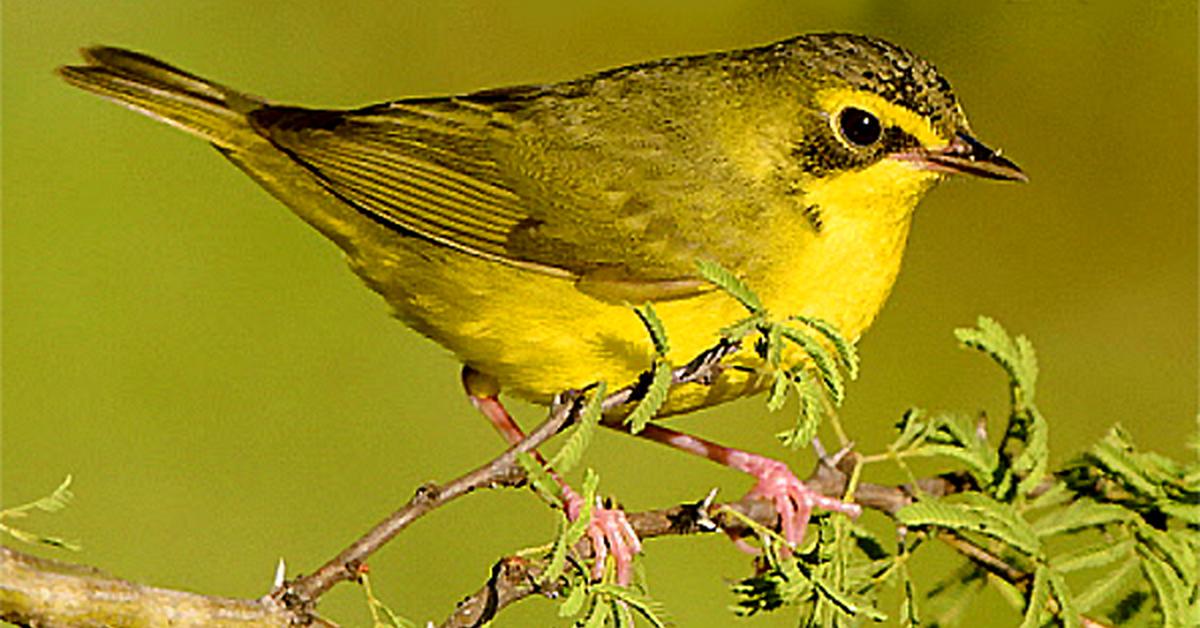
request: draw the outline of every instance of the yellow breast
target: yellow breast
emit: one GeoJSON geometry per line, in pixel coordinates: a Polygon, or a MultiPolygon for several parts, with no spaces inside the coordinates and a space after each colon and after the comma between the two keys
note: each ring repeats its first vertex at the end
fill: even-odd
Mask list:
{"type": "MultiPolygon", "coordinates": [[[[647,332],[629,305],[608,303],[584,294],[571,282],[418,243],[413,246],[364,251],[356,270],[389,298],[401,319],[454,352],[463,362],[498,379],[504,390],[543,403],[558,392],[604,380],[614,387],[628,384],[652,364],[654,353],[647,332]]],[[[791,210],[791,219],[775,221],[753,245],[767,261],[758,275],[741,277],[775,315],[807,314],[829,321],[855,340],[877,315],[898,273],[914,205],[936,176],[887,160],[869,168],[840,175],[813,185],[791,210]],[[821,216],[818,229],[802,207],[816,205],[821,216]]],[[[744,309],[729,296],[715,290],[701,295],[654,304],[670,335],[672,363],[682,364],[717,343],[719,329],[747,315],[744,309]]],[[[760,391],[770,375],[752,352],[744,350],[730,360],[750,369],[726,369],[713,385],[688,385],[674,390],[663,413],[678,413],[760,391]]]]}

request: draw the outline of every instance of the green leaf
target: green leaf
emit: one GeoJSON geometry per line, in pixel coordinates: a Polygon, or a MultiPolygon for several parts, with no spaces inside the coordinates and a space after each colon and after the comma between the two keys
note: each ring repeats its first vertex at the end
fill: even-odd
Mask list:
{"type": "Polygon", "coordinates": [[[1035,395],[1038,372],[1036,357],[1031,343],[1021,335],[1014,341],[999,323],[990,318],[982,316],[977,319],[977,328],[960,328],[955,330],[955,335],[963,345],[982,351],[991,357],[1008,373],[1013,387],[1014,406],[1025,407],[1032,403],[1035,395]]]}
{"type": "Polygon", "coordinates": [[[797,448],[804,446],[811,442],[819,427],[822,416],[822,392],[810,377],[800,376],[797,380],[796,376],[790,376],[790,380],[798,398],[798,410],[795,424],[792,429],[782,432],[776,435],[786,447],[797,448]]]}
{"type": "Polygon", "coordinates": [[[906,416],[906,430],[921,431],[919,441],[925,441],[919,447],[914,444],[909,451],[910,455],[951,457],[965,463],[978,484],[983,487],[989,487],[994,480],[999,463],[996,451],[984,440],[980,437],[970,419],[962,416],[941,414],[926,419],[923,415],[906,416]]]}
{"type": "Polygon", "coordinates": [[[1013,584],[1001,578],[989,578],[987,582],[1004,600],[1013,609],[1017,612],[1023,613],[1026,605],[1026,601],[1025,594],[1013,584]]]}
{"type": "Polygon", "coordinates": [[[725,338],[731,340],[741,340],[755,330],[764,322],[764,315],[752,315],[733,323],[725,327],[720,330],[720,335],[725,338]]]}
{"type": "Polygon", "coordinates": [[[1078,611],[1082,613],[1090,612],[1101,604],[1111,599],[1123,586],[1133,571],[1137,569],[1139,562],[1131,559],[1127,561],[1118,568],[1110,570],[1101,577],[1093,581],[1088,588],[1075,597],[1075,604],[1078,611]]]}
{"type": "Polygon", "coordinates": [[[63,481],[52,493],[46,496],[25,504],[0,510],[0,531],[29,544],[42,545],[75,551],[82,549],[79,544],[58,537],[39,534],[25,531],[2,522],[6,519],[16,519],[24,517],[36,510],[49,513],[53,513],[64,509],[70,502],[74,496],[69,487],[73,479],[71,475],[67,475],[63,481]]]}
{"type": "Polygon", "coordinates": [[[75,542],[59,537],[40,534],[30,532],[4,524],[0,523],[0,532],[3,532],[23,542],[34,545],[41,545],[73,551],[78,551],[82,549],[81,545],[75,542]]]}
{"type": "Polygon", "coordinates": [[[1080,624],[1079,613],[1075,605],[1074,598],[1066,581],[1062,574],[1047,568],[1048,579],[1052,596],[1058,604],[1058,614],[1063,628],[1078,628],[1080,624]]]}
{"type": "Polygon", "coordinates": [[[1104,566],[1115,562],[1127,560],[1131,557],[1134,547],[1134,542],[1131,538],[1114,543],[1102,543],[1086,547],[1050,558],[1050,564],[1055,570],[1065,573],[1104,566]]]}
{"type": "Polygon", "coordinates": [[[571,586],[567,595],[559,606],[558,613],[559,617],[570,617],[579,614],[588,598],[589,594],[588,587],[585,581],[581,581],[571,586]]]}
{"type": "Polygon", "coordinates": [[[1129,489],[1139,496],[1155,500],[1165,498],[1166,495],[1160,486],[1146,477],[1144,467],[1131,455],[1136,451],[1133,444],[1120,426],[1114,426],[1100,443],[1093,447],[1089,453],[1094,460],[1129,489]]]}
{"type": "Polygon", "coordinates": [[[635,621],[632,613],[628,605],[613,600],[609,602],[614,614],[615,621],[613,622],[614,628],[635,628],[635,621]]]}
{"type": "Polygon", "coordinates": [[[1183,523],[1195,526],[1200,526],[1200,504],[1190,504],[1170,502],[1166,502],[1156,505],[1162,512],[1173,518],[1180,519],[1183,523]]]}
{"type": "Polygon", "coordinates": [[[623,602],[646,619],[657,628],[664,628],[671,623],[669,614],[662,604],[648,595],[629,587],[623,587],[607,583],[601,583],[594,586],[593,590],[597,593],[609,596],[613,599],[623,602]]]}
{"type": "Polygon", "coordinates": [[[561,474],[565,474],[575,467],[582,458],[584,452],[591,442],[602,415],[603,404],[607,391],[606,382],[599,382],[594,388],[590,396],[569,436],[561,448],[551,460],[549,467],[561,474]]]}
{"type": "Polygon", "coordinates": [[[1050,508],[1059,507],[1077,498],[1076,494],[1071,491],[1062,481],[1056,481],[1046,490],[1039,495],[1026,502],[1026,509],[1030,511],[1050,508]]]}
{"type": "Polygon", "coordinates": [[[792,383],[791,378],[784,370],[776,370],[773,375],[773,381],[767,399],[767,407],[770,412],[774,412],[780,409],[785,405],[787,397],[787,392],[791,389],[792,383]]]}
{"type": "Polygon", "coordinates": [[[895,441],[889,446],[889,450],[896,453],[907,451],[923,443],[930,428],[927,412],[921,408],[909,407],[894,426],[900,432],[895,441]]]}
{"type": "Polygon", "coordinates": [[[24,513],[33,510],[40,510],[48,513],[52,513],[65,509],[74,498],[74,493],[69,489],[73,481],[73,476],[68,474],[60,484],[48,495],[26,504],[11,508],[7,508],[0,512],[0,519],[24,513]]]}
{"type": "Polygon", "coordinates": [[[1021,628],[1036,628],[1042,625],[1047,617],[1047,603],[1050,597],[1049,570],[1046,566],[1040,566],[1035,573],[1033,586],[1028,599],[1024,616],[1024,620],[1021,624],[1021,628]]]}
{"type": "Polygon", "coordinates": [[[665,357],[670,351],[667,333],[665,327],[653,307],[649,302],[639,307],[635,308],[635,312],[638,316],[647,330],[655,348],[656,354],[660,357],[665,357]]]}
{"type": "Polygon", "coordinates": [[[1089,527],[1098,527],[1129,522],[1137,514],[1121,506],[1113,504],[1101,504],[1086,498],[1081,498],[1066,508],[1054,511],[1033,523],[1032,528],[1039,536],[1044,538],[1064,533],[1077,531],[1089,527]]]}
{"type": "Polygon", "coordinates": [[[1164,620],[1164,626],[1168,628],[1183,628],[1189,612],[1187,608],[1189,593],[1173,569],[1165,562],[1141,545],[1137,548],[1141,563],[1142,570],[1158,601],[1164,620]]]}
{"type": "Polygon", "coordinates": [[[823,579],[814,579],[815,589],[823,598],[829,602],[841,613],[852,618],[863,618],[878,622],[887,619],[885,615],[869,605],[859,604],[847,593],[838,589],[823,579]]]}
{"type": "Polygon", "coordinates": [[[1012,471],[1021,478],[1017,487],[1018,495],[1023,496],[1034,490],[1044,480],[1049,461],[1049,428],[1047,423],[1034,406],[1030,406],[1026,409],[1028,419],[1027,432],[1023,448],[1013,461],[1012,466],[1012,471]]]}
{"type": "Polygon", "coordinates": [[[612,615],[612,608],[609,604],[603,603],[594,603],[588,616],[582,624],[583,628],[602,628],[612,615]]]}
{"type": "Polygon", "coordinates": [[[559,533],[556,537],[550,558],[542,575],[542,581],[548,583],[554,583],[564,574],[567,554],[573,546],[583,538],[591,521],[591,515],[599,479],[597,474],[591,469],[587,469],[582,486],[581,507],[577,517],[565,525],[560,521],[559,533]]]}
{"type": "Polygon", "coordinates": [[[813,328],[827,338],[834,347],[842,364],[851,380],[857,379],[860,362],[855,344],[844,337],[837,328],[823,319],[808,316],[798,315],[790,319],[799,321],[813,328]]]}
{"type": "Polygon", "coordinates": [[[1021,374],[1020,384],[1027,394],[1026,403],[1032,403],[1036,389],[1036,385],[1039,375],[1039,368],[1034,347],[1030,341],[1022,334],[1015,338],[1016,346],[1015,358],[1019,364],[1018,370],[1021,374]]]}
{"type": "Polygon", "coordinates": [[[528,453],[519,451],[516,455],[516,460],[525,473],[530,486],[539,497],[551,504],[557,506],[563,503],[562,489],[541,463],[528,453]]]}
{"type": "Polygon", "coordinates": [[[703,278],[724,291],[741,303],[750,313],[757,314],[764,312],[765,308],[757,295],[752,291],[737,277],[733,273],[714,261],[704,260],[697,260],[697,268],[703,278]]]}
{"type": "Polygon", "coordinates": [[[763,552],[766,568],[761,570],[755,575],[735,583],[732,587],[732,592],[738,597],[736,605],[731,608],[738,616],[748,616],[777,609],[784,606],[800,604],[813,601],[815,591],[813,583],[807,574],[799,568],[799,561],[792,559],[783,559],[779,556],[777,544],[768,537],[764,541],[763,552]]]}
{"type": "MultiPolygon", "coordinates": [[[[541,576],[541,581],[548,584],[556,582],[564,574],[567,554],[573,543],[570,537],[576,533],[577,529],[572,527],[573,522],[569,522],[564,518],[558,522],[557,531],[549,560],[546,567],[541,576]]],[[[590,514],[590,508],[586,505],[588,509],[590,514]]]]}
{"type": "Polygon", "coordinates": [[[665,361],[658,361],[655,366],[651,382],[644,396],[631,413],[626,418],[624,423],[630,427],[630,433],[637,434],[655,417],[667,399],[672,382],[673,369],[670,363],[665,361]]]}
{"type": "Polygon", "coordinates": [[[763,333],[765,345],[764,358],[769,365],[774,368],[779,368],[781,363],[783,348],[782,336],[783,326],[777,323],[772,323],[766,327],[763,333]]]}
{"type": "Polygon", "coordinates": [[[835,404],[840,405],[844,398],[845,393],[844,382],[831,355],[825,347],[806,333],[792,327],[780,326],[780,330],[785,338],[797,344],[811,359],[820,374],[826,388],[829,392],[835,404]]]}
{"type": "Polygon", "coordinates": [[[903,601],[900,612],[900,625],[906,627],[917,626],[921,625],[920,615],[917,603],[917,594],[907,567],[907,561],[902,561],[899,568],[900,577],[903,587],[903,601]]]}
{"type": "Polygon", "coordinates": [[[1200,559],[1182,536],[1178,536],[1175,532],[1166,532],[1158,530],[1139,520],[1135,533],[1139,543],[1139,549],[1145,549],[1152,552],[1158,556],[1174,570],[1188,589],[1195,588],[1200,577],[1200,559]]]}
{"type": "Polygon", "coordinates": [[[903,524],[911,527],[924,526],[934,526],[962,532],[978,533],[998,539],[1034,557],[1041,555],[1041,544],[1034,532],[1015,512],[1009,505],[1000,503],[980,493],[967,492],[958,496],[966,503],[957,503],[944,500],[925,500],[908,505],[897,512],[896,519],[903,524]]]}

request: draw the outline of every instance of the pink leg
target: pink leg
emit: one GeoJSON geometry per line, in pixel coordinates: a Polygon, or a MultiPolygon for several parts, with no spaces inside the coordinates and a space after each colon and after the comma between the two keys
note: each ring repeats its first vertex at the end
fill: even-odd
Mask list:
{"type": "MultiPolygon", "coordinates": [[[[603,575],[606,558],[611,554],[616,564],[618,585],[628,585],[630,581],[633,556],[641,552],[640,541],[621,510],[605,508],[598,504],[593,506],[587,533],[592,545],[594,555],[593,578],[599,580],[603,575]]],[[[493,425],[511,446],[523,441],[526,436],[498,399],[499,388],[493,379],[465,366],[462,373],[463,385],[471,402],[493,425]]],[[[583,499],[552,469],[546,468],[562,489],[567,517],[573,521],[579,517],[583,506],[583,499]]],[[[532,455],[544,466],[547,460],[535,450],[532,455]]]]}
{"type": "MultiPolygon", "coordinates": [[[[803,539],[813,508],[819,507],[825,510],[841,512],[855,518],[861,513],[861,507],[856,504],[849,504],[814,491],[797,478],[784,463],[758,455],[727,447],[696,437],[650,423],[637,435],[711,460],[751,475],[757,479],[757,483],[750,491],[749,495],[771,499],[780,518],[780,526],[785,537],[791,544],[799,544],[803,539]]],[[[622,426],[608,425],[621,430],[622,426]]]]}

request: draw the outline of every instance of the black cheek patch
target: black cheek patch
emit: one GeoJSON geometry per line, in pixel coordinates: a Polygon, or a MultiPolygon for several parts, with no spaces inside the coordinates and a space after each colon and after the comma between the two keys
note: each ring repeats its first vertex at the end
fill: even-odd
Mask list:
{"type": "Polygon", "coordinates": [[[793,145],[791,154],[804,173],[816,177],[822,177],[829,174],[863,167],[876,160],[869,152],[852,151],[829,132],[811,135],[793,145]]]}
{"type": "Polygon", "coordinates": [[[922,146],[917,138],[895,126],[885,129],[880,145],[880,152],[882,156],[910,151],[922,146]]]}

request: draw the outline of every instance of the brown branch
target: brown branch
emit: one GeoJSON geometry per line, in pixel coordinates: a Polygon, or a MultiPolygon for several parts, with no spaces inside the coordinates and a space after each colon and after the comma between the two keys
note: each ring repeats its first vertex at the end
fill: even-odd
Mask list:
{"type": "MultiPolygon", "coordinates": [[[[145,586],[110,577],[92,568],[32,557],[0,547],[0,618],[22,625],[54,626],[84,623],[118,626],[163,622],[170,618],[198,625],[281,626],[304,624],[334,626],[312,612],[317,598],[338,582],[355,579],[363,560],[398,532],[442,504],[483,487],[519,485],[525,478],[513,452],[528,451],[557,432],[572,416],[573,403],[564,403],[521,444],[482,466],[440,487],[431,484],[420,487],[411,501],[309,577],[301,577],[256,600],[217,597],[145,586]]],[[[745,498],[739,501],[713,505],[704,500],[661,509],[629,513],[629,521],[641,539],[721,532],[736,538],[753,535],[755,530],[730,510],[766,528],[777,525],[777,515],[769,501],[745,498]]],[[[535,595],[557,595],[560,583],[540,583],[543,565],[537,561],[508,556],[495,564],[485,585],[461,602],[442,626],[452,628],[483,625],[510,604],[535,595]]],[[[900,486],[860,483],[854,497],[863,507],[891,515],[913,501],[915,495],[944,496],[973,488],[966,474],[947,474],[900,486]]],[[[806,482],[817,491],[830,496],[844,495],[854,461],[852,453],[835,466],[823,460],[806,482]]],[[[997,561],[978,561],[977,546],[957,536],[950,545],[1016,585],[1028,582],[1027,574],[997,561]]],[[[590,545],[584,543],[575,548],[578,557],[589,558],[590,545]]]]}
{"type": "MultiPolygon", "coordinates": [[[[744,497],[740,501],[708,505],[708,499],[663,509],[627,513],[627,519],[642,540],[658,537],[723,532],[734,539],[757,534],[745,519],[767,528],[776,528],[779,518],[772,504],[766,500],[744,497]]],[[[490,577],[479,590],[462,600],[439,628],[476,628],[490,621],[507,606],[534,595],[557,595],[562,583],[539,583],[544,564],[516,557],[504,557],[494,565],[490,577]]],[[[941,497],[976,489],[973,478],[968,473],[947,473],[935,477],[919,479],[916,483],[893,486],[870,483],[859,483],[854,494],[854,501],[867,509],[878,511],[890,517],[915,500],[915,496],[941,497]]],[[[1014,567],[963,536],[941,529],[936,536],[965,557],[1021,589],[1031,586],[1032,574],[1014,567]]],[[[847,490],[856,455],[851,453],[834,464],[829,458],[822,459],[805,483],[811,488],[827,496],[842,497],[847,490]]],[[[591,545],[582,541],[575,549],[578,556],[591,559],[591,545]]],[[[1080,616],[1083,625],[1095,628],[1105,628],[1104,624],[1086,616],[1080,616]]],[[[1040,486],[1035,492],[1046,490],[1040,486]]]]}
{"type": "MultiPolygon", "coordinates": [[[[771,502],[761,499],[746,497],[738,501],[711,505],[704,500],[663,509],[627,513],[627,519],[642,540],[658,537],[722,532],[734,538],[753,536],[755,532],[745,519],[767,528],[777,527],[778,517],[771,502]],[[728,511],[736,511],[741,517],[735,516],[728,511]]],[[[489,578],[481,588],[460,602],[453,613],[441,624],[441,628],[464,628],[482,626],[508,605],[534,595],[550,595],[558,593],[559,583],[539,583],[543,564],[515,557],[504,557],[494,565],[489,578]]],[[[973,485],[967,474],[947,474],[920,480],[915,485],[890,486],[860,482],[855,493],[855,501],[865,508],[891,515],[914,501],[914,495],[943,496],[969,489],[973,485]]],[[[822,494],[840,497],[845,494],[855,460],[852,454],[842,458],[836,466],[826,459],[820,462],[805,484],[822,494]]],[[[581,543],[575,549],[578,556],[591,559],[591,544],[581,543]]]]}
{"type": "Polygon", "coordinates": [[[1024,593],[1030,585],[1032,580],[1032,574],[1015,567],[993,553],[988,551],[969,539],[951,530],[940,529],[936,533],[936,537],[987,571],[996,575],[1013,585],[1024,593]]]}
{"type": "MultiPolygon", "coordinates": [[[[93,568],[30,556],[5,547],[0,547],[0,619],[24,626],[110,626],[114,627],[155,625],[252,626],[289,626],[294,617],[286,608],[267,597],[251,600],[211,596],[147,586],[112,577],[93,568]]],[[[318,621],[317,625],[333,625],[318,621]]]]}

